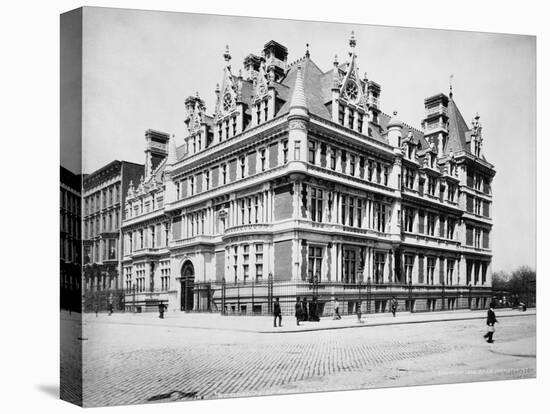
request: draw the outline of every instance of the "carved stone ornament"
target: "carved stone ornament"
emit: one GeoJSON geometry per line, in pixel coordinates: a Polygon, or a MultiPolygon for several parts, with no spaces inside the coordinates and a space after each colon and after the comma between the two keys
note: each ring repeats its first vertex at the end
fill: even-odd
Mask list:
{"type": "Polygon", "coordinates": [[[297,129],[306,130],[307,128],[306,122],[305,122],[301,120],[291,120],[289,123],[289,129],[297,129]]]}

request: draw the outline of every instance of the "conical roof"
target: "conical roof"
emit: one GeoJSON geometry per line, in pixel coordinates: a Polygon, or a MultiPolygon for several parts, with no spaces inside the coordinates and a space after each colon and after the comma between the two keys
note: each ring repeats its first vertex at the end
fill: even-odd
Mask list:
{"type": "Polygon", "coordinates": [[[298,66],[296,74],[295,82],[290,104],[290,115],[303,115],[305,111],[306,115],[308,111],[304,87],[302,70],[301,66],[298,66]]]}
{"type": "Polygon", "coordinates": [[[397,111],[393,111],[393,116],[390,120],[387,126],[387,128],[396,127],[402,128],[403,127],[403,123],[402,122],[397,116],[397,111]]]}

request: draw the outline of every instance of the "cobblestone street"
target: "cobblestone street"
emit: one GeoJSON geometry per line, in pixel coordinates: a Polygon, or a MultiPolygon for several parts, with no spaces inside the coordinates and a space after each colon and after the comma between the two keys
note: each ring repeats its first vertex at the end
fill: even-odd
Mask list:
{"type": "Polygon", "coordinates": [[[492,346],[482,339],[485,328],[483,320],[466,320],[395,325],[285,333],[264,333],[231,329],[229,319],[216,315],[210,317],[219,319],[220,328],[181,327],[177,324],[157,325],[162,322],[151,316],[147,324],[126,323],[127,315],[116,317],[86,315],[84,349],[84,401],[86,406],[95,406],[272,394],[441,383],[522,378],[531,378],[536,375],[535,342],[535,315],[501,318],[492,346]]]}

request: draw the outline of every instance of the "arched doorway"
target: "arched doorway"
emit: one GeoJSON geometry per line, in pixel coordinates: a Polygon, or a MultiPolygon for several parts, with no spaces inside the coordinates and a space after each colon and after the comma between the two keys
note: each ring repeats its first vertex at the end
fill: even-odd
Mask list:
{"type": "Polygon", "coordinates": [[[181,311],[192,311],[194,307],[194,268],[192,262],[188,260],[184,262],[181,271],[181,311]]]}

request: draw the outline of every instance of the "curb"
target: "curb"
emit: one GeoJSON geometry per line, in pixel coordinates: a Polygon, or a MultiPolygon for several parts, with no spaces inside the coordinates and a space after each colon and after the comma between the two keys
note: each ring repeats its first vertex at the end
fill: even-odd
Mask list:
{"type": "MultiPolygon", "coordinates": [[[[415,324],[457,321],[472,320],[481,320],[486,319],[487,316],[481,315],[479,316],[457,318],[449,318],[430,320],[407,321],[383,322],[376,322],[369,324],[365,323],[341,326],[333,326],[318,328],[309,328],[297,330],[271,330],[255,331],[264,334],[296,333],[330,330],[358,328],[363,328],[385,326],[415,324]]],[[[536,313],[522,313],[524,314],[508,315],[503,315],[499,317],[499,319],[504,318],[531,316],[536,315],[536,313]]]]}

